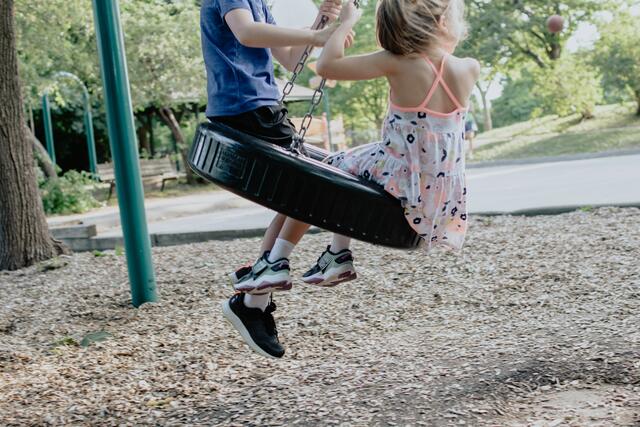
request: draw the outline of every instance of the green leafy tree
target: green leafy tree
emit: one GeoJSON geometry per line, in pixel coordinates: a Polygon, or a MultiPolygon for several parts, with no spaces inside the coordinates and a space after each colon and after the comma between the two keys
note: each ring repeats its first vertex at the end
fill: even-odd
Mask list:
{"type": "MultiPolygon", "coordinates": [[[[337,100],[337,110],[344,115],[346,126],[353,130],[379,129],[384,119],[387,109],[389,86],[385,77],[371,81],[351,82],[343,82],[335,89],[336,95],[332,99],[337,100]]],[[[355,44],[347,53],[351,55],[374,52],[380,48],[377,41],[376,30],[376,1],[369,1],[365,4],[362,4],[363,16],[354,29],[357,35],[355,44]]]]}
{"type": "Polygon", "coordinates": [[[517,79],[511,76],[504,79],[503,84],[503,90],[501,96],[492,103],[492,113],[495,127],[501,127],[528,120],[532,117],[534,111],[540,111],[542,107],[542,102],[539,97],[531,95],[534,91],[535,83],[533,74],[524,67],[517,79]]]}
{"type": "Polygon", "coordinates": [[[566,55],[552,66],[536,71],[534,79],[533,95],[539,98],[542,104],[541,112],[557,114],[561,116],[565,116],[578,113],[585,119],[592,118],[595,106],[603,100],[603,90],[600,84],[601,76],[596,68],[587,63],[582,54],[566,55]]]}
{"type": "MultiPolygon", "coordinates": [[[[146,130],[151,126],[150,117],[156,115],[170,128],[172,137],[184,154],[186,145],[180,123],[188,104],[203,103],[206,84],[200,45],[198,20],[199,8],[195,1],[140,0],[120,3],[125,36],[125,42],[133,102],[137,117],[146,130]]],[[[56,71],[67,71],[77,75],[87,86],[96,106],[102,106],[102,86],[99,68],[92,9],[85,0],[23,0],[18,4],[16,17],[18,36],[18,49],[21,73],[24,77],[26,104],[38,108],[39,99],[45,88],[52,90],[55,107],[75,106],[75,102],[61,82],[51,79],[56,71]]],[[[145,132],[139,132],[141,146],[149,151],[145,132]]],[[[103,113],[99,107],[95,118],[99,122],[103,113]]],[[[96,133],[100,134],[101,129],[97,122],[96,133]]]]}
{"type": "Polygon", "coordinates": [[[638,18],[625,11],[615,16],[613,21],[615,25],[609,23],[601,25],[601,37],[596,46],[594,63],[598,66],[602,73],[605,86],[628,92],[633,98],[637,104],[637,113],[640,117],[640,31],[638,31],[638,18]]]}
{"type": "MultiPolygon", "coordinates": [[[[458,54],[475,58],[481,62],[483,73],[477,85],[483,107],[485,130],[493,128],[491,109],[486,95],[498,76],[518,75],[527,64],[534,64],[540,68],[547,68],[560,58],[566,42],[576,30],[578,24],[591,18],[594,12],[601,9],[606,2],[594,0],[570,0],[556,1],[536,0],[532,1],[510,0],[477,0],[467,2],[467,19],[469,23],[469,36],[459,48],[458,54]],[[545,25],[548,17],[555,14],[565,17],[565,29],[559,34],[551,34],[545,25]]],[[[514,112],[505,111],[497,121],[501,123],[509,122],[513,117],[521,117],[523,109],[518,107],[514,112]]],[[[502,103],[500,109],[515,99],[510,97],[502,103]]],[[[523,85],[518,85],[511,95],[515,95],[523,85]]],[[[524,106],[525,111],[532,103],[527,101],[524,106]]]]}
{"type": "MultiPolygon", "coordinates": [[[[185,165],[189,143],[186,139],[180,123],[186,112],[188,104],[206,103],[206,81],[200,43],[199,24],[199,10],[193,2],[181,1],[147,0],[139,2],[128,2],[123,4],[123,17],[127,47],[127,54],[134,106],[138,111],[156,113],[169,128],[185,165]]],[[[190,168],[186,167],[187,179],[192,183],[196,179],[190,168]]]]}
{"type": "Polygon", "coordinates": [[[472,31],[470,35],[475,47],[476,56],[484,62],[496,64],[495,58],[503,58],[508,65],[512,67],[524,62],[533,62],[541,68],[549,66],[551,62],[560,59],[565,44],[577,28],[579,23],[589,21],[595,12],[600,11],[610,2],[603,0],[564,0],[560,1],[536,0],[475,0],[467,2],[469,9],[469,18],[472,31]],[[555,14],[563,16],[565,20],[565,28],[560,34],[551,34],[545,25],[548,17],[555,14]]]}
{"type": "MultiPolygon", "coordinates": [[[[16,6],[16,23],[20,71],[23,82],[23,92],[27,103],[35,106],[39,105],[40,98],[45,88],[53,89],[55,95],[59,83],[52,79],[54,72],[67,71],[76,74],[88,86],[90,93],[100,93],[101,86],[92,10],[84,0],[50,0],[45,2],[38,0],[21,0],[16,6]]],[[[58,97],[57,102],[64,102],[64,97],[58,97]]]]}

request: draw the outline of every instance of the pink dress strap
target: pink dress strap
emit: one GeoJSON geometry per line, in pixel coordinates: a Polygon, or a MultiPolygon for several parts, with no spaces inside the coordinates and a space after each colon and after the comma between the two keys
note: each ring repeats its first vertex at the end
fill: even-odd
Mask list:
{"type": "Polygon", "coordinates": [[[430,65],[433,70],[435,77],[434,81],[423,102],[418,108],[426,108],[433,96],[438,86],[442,79],[442,75],[433,63],[428,57],[424,56],[425,61],[430,65]]]}
{"type": "Polygon", "coordinates": [[[459,101],[453,93],[445,81],[443,76],[447,55],[444,55],[441,62],[440,70],[438,70],[431,60],[428,57],[424,56],[425,61],[429,64],[435,73],[436,77],[432,86],[425,100],[422,105],[425,109],[428,104],[433,96],[439,84],[441,85],[453,103],[457,108],[461,110],[466,109],[459,101]]]}

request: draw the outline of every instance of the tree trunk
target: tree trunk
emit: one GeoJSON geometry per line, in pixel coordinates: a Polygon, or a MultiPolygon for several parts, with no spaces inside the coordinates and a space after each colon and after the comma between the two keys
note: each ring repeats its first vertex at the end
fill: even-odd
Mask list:
{"type": "Polygon", "coordinates": [[[44,173],[47,179],[56,179],[58,178],[55,166],[52,161],[46,149],[28,127],[25,130],[27,138],[31,140],[34,154],[35,157],[39,166],[44,173]]]}
{"type": "Polygon", "coordinates": [[[152,117],[155,112],[155,108],[149,107],[135,115],[140,125],[137,129],[137,133],[140,146],[140,148],[146,150],[147,154],[151,157],[155,155],[154,151],[153,142],[152,117]]]}
{"type": "Polygon", "coordinates": [[[488,104],[487,94],[488,90],[483,90],[478,83],[477,87],[480,93],[483,106],[484,124],[484,130],[485,132],[489,131],[493,129],[493,125],[492,121],[491,110],[488,104]]]}
{"type": "Polygon", "coordinates": [[[548,55],[551,60],[557,60],[561,57],[562,53],[562,46],[559,42],[555,42],[553,43],[552,43],[550,48],[548,51],[548,55]]]}
{"type": "Polygon", "coordinates": [[[152,157],[155,156],[155,146],[154,142],[153,123],[153,117],[154,115],[153,110],[148,110],[145,112],[146,124],[148,130],[149,144],[150,152],[152,157]]]}
{"type": "Polygon", "coordinates": [[[183,136],[178,122],[173,111],[170,107],[161,107],[159,110],[159,114],[164,123],[170,128],[183,162],[188,184],[196,184],[196,179],[195,175],[189,166],[188,159],[188,148],[183,136]]]}
{"type": "Polygon", "coordinates": [[[16,270],[56,256],[63,249],[50,236],[35,176],[32,145],[27,138],[18,72],[14,19],[14,0],[2,0],[0,4],[0,184],[0,250],[0,270],[16,270]]]}
{"type": "Polygon", "coordinates": [[[139,122],[139,125],[136,130],[139,143],[139,145],[142,152],[143,149],[147,156],[152,157],[152,155],[148,133],[148,129],[146,124],[145,115],[144,113],[140,113],[136,116],[139,122]]]}
{"type": "Polygon", "coordinates": [[[640,90],[636,90],[638,91],[635,91],[635,95],[637,106],[637,115],[640,116],[640,90]]]}

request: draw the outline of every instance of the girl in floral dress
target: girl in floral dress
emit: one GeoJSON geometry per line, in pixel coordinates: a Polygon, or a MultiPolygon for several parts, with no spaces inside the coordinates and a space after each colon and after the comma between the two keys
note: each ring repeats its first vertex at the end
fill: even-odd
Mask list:
{"type": "MultiPolygon", "coordinates": [[[[466,34],[463,0],[380,0],[377,13],[377,34],[382,50],[366,55],[344,56],[344,44],[361,14],[351,0],[343,5],[339,26],[325,46],[317,66],[318,73],[331,80],[365,80],[386,77],[390,86],[388,112],[383,125],[381,142],[361,146],[329,157],[326,162],[335,167],[383,186],[386,191],[401,201],[408,222],[423,239],[423,247],[428,250],[438,246],[458,250],[462,248],[467,230],[467,191],[465,181],[465,118],[469,99],[480,73],[479,63],[475,59],[454,57],[451,53],[466,34]]],[[[288,257],[309,227],[305,224],[289,218],[285,223],[272,249],[264,254],[247,274],[233,286],[242,293],[225,303],[225,315],[234,322],[234,305],[241,299],[246,307],[274,310],[275,306],[270,303],[270,292],[292,288],[288,257]]],[[[303,275],[303,282],[320,286],[332,286],[357,278],[348,238],[335,234],[331,243],[312,268],[303,275]]]]}

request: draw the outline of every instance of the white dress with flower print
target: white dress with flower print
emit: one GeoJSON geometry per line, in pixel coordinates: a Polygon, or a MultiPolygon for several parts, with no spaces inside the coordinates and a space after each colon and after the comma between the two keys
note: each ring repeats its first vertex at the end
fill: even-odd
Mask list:
{"type": "Polygon", "coordinates": [[[426,106],[433,95],[433,88],[421,106],[414,108],[403,108],[391,104],[382,129],[382,142],[369,144],[330,156],[326,162],[351,174],[362,177],[382,185],[386,191],[401,201],[410,224],[423,239],[427,250],[439,245],[456,250],[461,249],[466,235],[468,218],[466,198],[464,125],[467,110],[455,98],[442,78],[442,67],[440,72],[431,64],[438,75],[433,87],[441,83],[458,108],[453,113],[445,114],[429,110],[426,106]]]}

